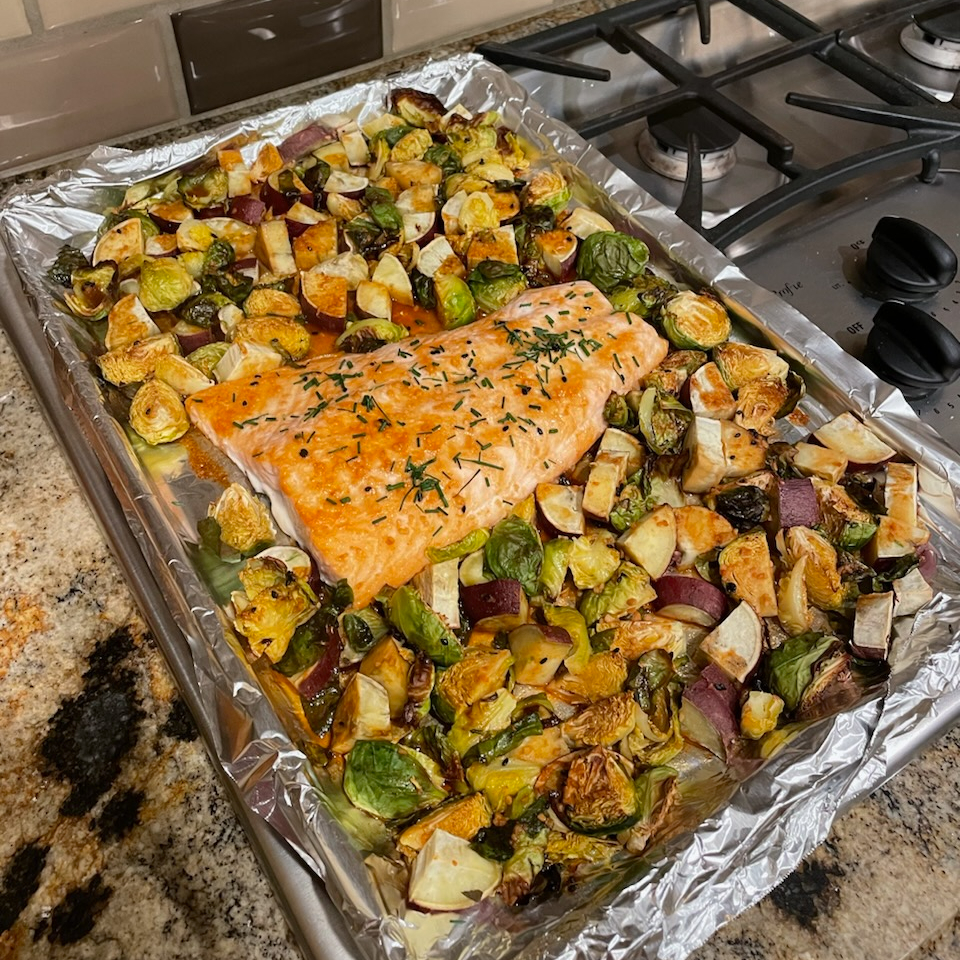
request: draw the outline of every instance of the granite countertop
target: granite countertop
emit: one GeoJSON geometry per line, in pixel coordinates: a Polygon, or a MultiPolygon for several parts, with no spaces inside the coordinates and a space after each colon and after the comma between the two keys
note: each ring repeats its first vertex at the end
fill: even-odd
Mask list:
{"type": "MultiPolygon", "coordinates": [[[[139,958],[296,960],[300,955],[272,892],[247,842],[158,649],[144,624],[7,341],[0,332],[0,730],[0,958],[139,958]]],[[[696,960],[949,960],[960,955],[960,730],[954,729],[873,796],[837,821],[826,843],[763,902],[732,921],[693,955],[696,960]]],[[[490,35],[502,40],[613,4],[590,0],[490,35]]],[[[382,66],[257,105],[256,110],[328,91],[383,70],[382,66]]],[[[179,134],[251,112],[249,107],[204,120],[179,134]]],[[[471,47],[475,39],[432,51],[436,57],[471,47]]],[[[407,57],[395,66],[412,66],[423,57],[407,57]]]]}

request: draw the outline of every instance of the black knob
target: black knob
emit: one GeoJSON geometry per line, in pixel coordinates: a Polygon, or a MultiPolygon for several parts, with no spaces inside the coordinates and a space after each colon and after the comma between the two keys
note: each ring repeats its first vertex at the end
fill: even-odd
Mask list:
{"type": "Polygon", "coordinates": [[[868,336],[863,361],[882,379],[900,388],[906,398],[917,400],[928,397],[952,382],[960,375],[960,342],[949,330],[927,313],[914,306],[889,300],[881,306],[874,317],[873,326],[868,336]]]}
{"type": "Polygon", "coordinates": [[[952,282],[956,276],[958,265],[956,253],[937,234],[920,224],[906,218],[884,217],[879,220],[866,256],[866,281],[880,298],[907,301],[921,300],[932,296],[952,282]]]}

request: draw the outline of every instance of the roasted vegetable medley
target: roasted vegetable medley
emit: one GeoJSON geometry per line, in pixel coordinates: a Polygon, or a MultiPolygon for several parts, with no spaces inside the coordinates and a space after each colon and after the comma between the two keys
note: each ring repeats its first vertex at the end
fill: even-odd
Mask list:
{"type": "Polygon", "coordinates": [[[650,269],[647,246],[576,202],[561,171],[533,162],[496,115],[446,107],[430,94],[395,90],[389,111],[361,125],[348,116],[325,117],[278,145],[224,147],[210,163],[130,188],[122,206],[108,215],[91,257],[65,246],[48,273],[67,309],[101,335],[100,374],[130,397],[129,424],[149,445],[177,440],[190,428],[181,398],[224,380],[248,378],[321,352],[365,352],[425,329],[456,328],[501,308],[525,289],[577,278],[591,281],[619,309],[644,317],[671,343],[671,352],[635,392],[608,398],[605,432],[572,471],[538,487],[498,524],[428,553],[421,574],[358,610],[348,583],[322,584],[307,553],[280,541],[265,503],[238,484],[228,486],[200,526],[200,550],[239,571],[228,610],[256,665],[294,708],[302,743],[355,807],[391,826],[411,905],[428,910],[462,910],[493,894],[512,906],[553,894],[617,858],[641,852],[668,827],[683,802],[683,769],[713,757],[743,776],[803,724],[850,706],[883,681],[896,618],[913,617],[930,599],[934,557],[918,509],[917,470],[850,414],[840,415],[797,444],[779,441],[778,427],[803,397],[803,381],[775,351],[734,340],[726,307],[708,292],[685,289],[650,269]]]}

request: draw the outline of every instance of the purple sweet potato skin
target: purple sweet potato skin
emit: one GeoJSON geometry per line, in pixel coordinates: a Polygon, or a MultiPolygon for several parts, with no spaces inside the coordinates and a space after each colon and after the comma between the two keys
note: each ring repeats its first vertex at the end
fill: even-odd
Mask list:
{"type": "Polygon", "coordinates": [[[814,527],[821,520],[818,499],[811,479],[780,480],[778,486],[780,528],[785,529],[795,526],[814,527]]]}
{"type": "Polygon", "coordinates": [[[714,664],[709,664],[702,672],[696,682],[686,688],[683,693],[683,698],[690,701],[714,727],[727,748],[739,737],[740,733],[737,717],[740,691],[739,685],[725,675],[721,669],[714,664]]]}
{"type": "Polygon", "coordinates": [[[518,580],[500,579],[462,588],[461,598],[468,616],[473,623],[485,618],[506,614],[516,614],[520,611],[522,587],[518,580]]]}

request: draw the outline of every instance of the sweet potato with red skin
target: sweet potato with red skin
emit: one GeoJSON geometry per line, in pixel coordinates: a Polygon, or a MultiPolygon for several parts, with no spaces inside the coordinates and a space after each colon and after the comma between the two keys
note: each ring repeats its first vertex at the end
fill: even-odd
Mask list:
{"type": "Polygon", "coordinates": [[[725,615],[727,607],[727,599],[723,591],[707,581],[697,577],[669,574],[656,580],[654,584],[657,594],[654,607],[660,615],[706,626],[713,626],[725,615]]]}
{"type": "Polygon", "coordinates": [[[681,729],[685,737],[699,744],[722,759],[727,757],[740,735],[737,713],[740,685],[727,677],[719,667],[711,663],[702,672],[697,681],[684,689],[682,697],[681,718],[681,729]]]}
{"type": "Polygon", "coordinates": [[[821,514],[818,498],[812,480],[806,479],[779,480],[778,485],[779,525],[783,530],[797,525],[813,529],[820,522],[821,514]]]}
{"type": "Polygon", "coordinates": [[[528,607],[526,597],[521,583],[517,580],[505,579],[498,579],[470,586],[464,586],[461,590],[461,599],[468,616],[473,626],[485,630],[512,629],[522,624],[526,619],[528,607]]]}

